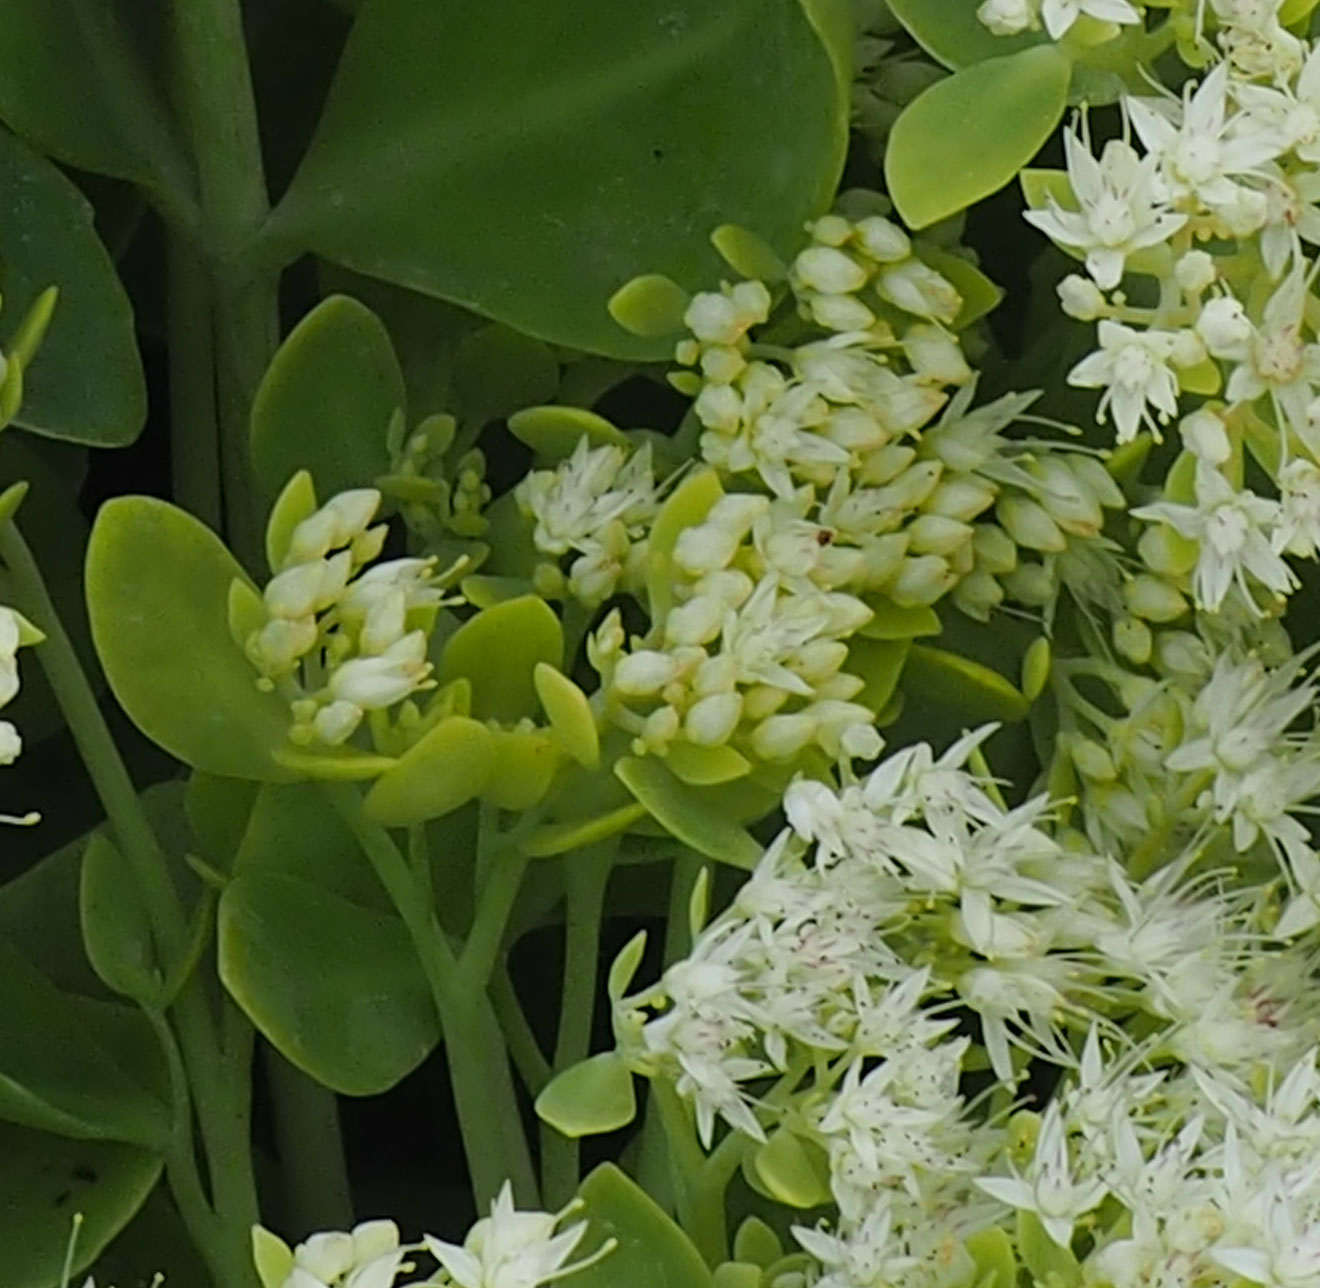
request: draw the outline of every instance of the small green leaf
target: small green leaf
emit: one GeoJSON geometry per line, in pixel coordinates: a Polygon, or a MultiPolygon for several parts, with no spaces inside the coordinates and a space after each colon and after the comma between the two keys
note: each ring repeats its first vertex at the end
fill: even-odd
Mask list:
{"type": "Polygon", "coordinates": [[[715,1268],[712,1275],[712,1288],[760,1288],[763,1276],[762,1268],[756,1264],[731,1261],[721,1263],[715,1268]]]}
{"type": "Polygon", "coordinates": [[[668,612],[672,596],[672,557],[680,532],[701,522],[724,493],[714,469],[703,468],[689,475],[673,492],[658,513],[652,525],[648,542],[647,577],[647,594],[653,622],[662,622],[668,612]]]}
{"type": "Polygon", "coordinates": [[[694,789],[681,782],[654,757],[620,759],[613,770],[629,790],[674,837],[707,857],[750,871],[762,856],[762,846],[713,802],[699,797],[694,789]]]}
{"type": "Polygon", "coordinates": [[[751,1263],[767,1269],[783,1256],[783,1247],[778,1235],[766,1222],[755,1216],[749,1216],[743,1220],[735,1235],[733,1247],[735,1257],[738,1261],[751,1263]]]}
{"type": "Polygon", "coordinates": [[[163,1161],[158,1153],[127,1144],[100,1141],[67,1139],[7,1123],[0,1123],[0,1155],[5,1161],[0,1173],[0,1281],[8,1288],[52,1288],[68,1247],[72,1213],[82,1215],[72,1272],[77,1276],[90,1267],[142,1206],[160,1178],[163,1161]]]}
{"type": "Polygon", "coordinates": [[[93,639],[115,697],[143,733],[186,764],[223,776],[285,782],[296,775],[276,762],[273,752],[285,744],[290,714],[281,698],[257,689],[255,671],[230,636],[227,614],[230,582],[245,575],[235,559],[208,528],[180,509],[154,498],[129,496],[113,499],[101,507],[88,544],[86,592],[93,639]]]}
{"type": "Polygon", "coordinates": [[[1016,1237],[1017,1248],[1027,1269],[1038,1283],[1051,1284],[1055,1288],[1073,1288],[1081,1282],[1082,1276],[1080,1267],[1073,1253],[1055,1243],[1034,1213],[1020,1209],[1017,1214],[1016,1237]]]}
{"type": "Polygon", "coordinates": [[[788,268],[773,247],[751,231],[737,225],[725,224],[715,229],[711,236],[712,244],[728,265],[745,279],[758,280],[769,286],[787,280],[788,268]]]}
{"type": "Polygon", "coordinates": [[[636,1113],[636,1099],[632,1074],[617,1052],[610,1051],[599,1054],[570,1067],[554,1077],[535,1100],[537,1116],[563,1135],[573,1139],[617,1130],[631,1123],[636,1113]]]}
{"type": "Polygon", "coordinates": [[[492,731],[476,720],[456,715],[441,720],[402,756],[394,767],[377,779],[364,800],[366,814],[388,826],[405,826],[448,815],[484,791],[497,761],[492,731]]]}
{"type": "Polygon", "coordinates": [[[557,668],[563,661],[563,630],[553,610],[540,598],[531,594],[484,609],[462,625],[446,642],[438,670],[438,679],[442,684],[461,676],[470,679],[472,686],[472,712],[476,718],[512,723],[535,714],[540,707],[534,679],[536,664],[543,662],[557,668]]]}
{"type": "Polygon", "coordinates": [[[643,930],[637,932],[619,952],[611,965],[607,979],[607,995],[611,1001],[617,1003],[626,993],[641,963],[645,950],[647,939],[647,932],[643,930]]]}
{"type": "Polygon", "coordinates": [[[404,379],[389,335],[380,319],[364,305],[345,295],[327,297],[303,318],[283,342],[263,378],[252,405],[250,446],[254,470],[268,495],[276,495],[299,469],[308,468],[323,496],[370,484],[377,475],[386,473],[390,464],[385,441],[391,417],[405,406],[404,379]]]}
{"type": "Polygon", "coordinates": [[[616,1241],[615,1248],[598,1262],[573,1276],[577,1288],[710,1288],[710,1273],[699,1253],[675,1222],[638,1186],[614,1165],[607,1163],[596,1168],[581,1185],[578,1193],[584,1204],[583,1213],[589,1223],[587,1239],[597,1246],[609,1237],[616,1241]]]}
{"type": "Polygon", "coordinates": [[[646,815],[645,806],[635,802],[605,813],[582,819],[563,820],[541,825],[531,830],[520,843],[519,848],[524,854],[534,858],[547,857],[585,848],[627,829],[646,815]]]}
{"type": "Polygon", "coordinates": [[[574,682],[555,667],[539,661],[534,668],[534,683],[545,713],[566,751],[585,768],[594,770],[600,763],[600,742],[594,714],[587,696],[574,682]]]}
{"type": "Polygon", "coordinates": [[[206,859],[228,869],[240,845],[251,816],[259,789],[252,781],[221,777],[194,770],[188,779],[184,799],[184,811],[198,848],[206,859]]]}
{"type": "Polygon", "coordinates": [[[946,651],[923,645],[913,645],[903,670],[903,688],[910,692],[957,709],[964,723],[972,726],[987,721],[1015,722],[1026,718],[1031,707],[1022,693],[998,672],[971,660],[946,651]]]}
{"type": "Polygon", "coordinates": [[[259,1225],[254,1225],[252,1231],[252,1246],[253,1264],[264,1288],[282,1288],[294,1267],[294,1255],[286,1243],[270,1231],[259,1225]]]}
{"type": "Polygon", "coordinates": [[[913,229],[923,228],[970,206],[1009,183],[1054,132],[1066,106],[1072,62],[1052,45],[1044,45],[972,65],[929,87],[906,107],[894,124],[885,158],[887,188],[902,218],[913,229]]]}
{"type": "Polygon", "coordinates": [[[221,980],[257,1028],[292,1063],[339,1094],[362,1096],[385,1092],[418,1066],[437,1043],[438,1029],[433,1000],[404,927],[397,916],[352,903],[312,882],[248,870],[229,883],[219,901],[218,960],[221,980]]]}
{"type": "Polygon", "coordinates": [[[988,1278],[985,1288],[1015,1288],[1017,1281],[1017,1266],[1012,1241],[1007,1232],[998,1226],[990,1226],[976,1232],[964,1239],[964,1246],[976,1265],[978,1283],[984,1283],[988,1278]]]}
{"type": "Polygon", "coordinates": [[[756,1150],[752,1161],[759,1177],[769,1192],[780,1202],[797,1209],[808,1209],[830,1201],[831,1195],[829,1188],[809,1154],[809,1146],[791,1132],[781,1128],[771,1134],[767,1141],[756,1150]]]}
{"type": "Polygon", "coordinates": [[[878,640],[859,637],[849,640],[848,657],[844,670],[865,680],[865,687],[854,699],[877,713],[883,711],[895,692],[911,647],[911,640],[878,640]]]}
{"type": "MultiPolygon", "coordinates": [[[[6,132],[0,130],[0,281],[5,307],[0,334],[0,350],[11,356],[15,379],[22,379],[22,403],[14,422],[37,434],[100,447],[124,446],[137,439],[146,417],[146,389],[131,306],[112,261],[94,229],[92,208],[75,186],[52,164],[6,132]],[[24,346],[22,323],[32,306],[39,306],[53,284],[60,288],[59,302],[39,352],[31,363],[14,345],[24,346]]],[[[5,66],[3,43],[10,27],[7,12],[4,35],[0,35],[0,70],[5,66]]],[[[35,319],[28,329],[27,347],[35,337],[35,319]]]]}
{"type": "Polygon", "coordinates": [[[100,979],[113,991],[146,1005],[159,996],[161,985],[149,919],[136,876],[116,846],[103,834],[95,833],[89,841],[83,857],[80,893],[80,921],[88,958],[100,979]]]}
{"type": "Polygon", "coordinates": [[[734,748],[727,745],[709,746],[676,739],[668,748],[665,762],[670,771],[683,782],[693,786],[715,786],[742,778],[752,770],[752,763],[734,748]]]}
{"type": "Polygon", "coordinates": [[[680,335],[684,329],[684,317],[691,298],[688,292],[670,278],[660,274],[645,274],[632,279],[619,288],[610,298],[607,306],[610,314],[620,326],[640,337],[653,338],[680,335]]]}
{"type": "Polygon", "coordinates": [[[265,551],[268,565],[272,573],[281,572],[295,528],[317,510],[317,499],[314,482],[309,471],[300,468],[289,478],[271,508],[265,532],[265,551]]]}
{"type": "Polygon", "coordinates": [[[481,792],[481,799],[501,809],[520,812],[529,809],[544,798],[564,760],[559,740],[539,728],[492,729],[491,736],[494,759],[490,775],[481,792]]]}
{"type": "Polygon", "coordinates": [[[603,417],[586,409],[552,405],[527,407],[509,418],[509,430],[542,458],[554,461],[568,458],[577,447],[582,438],[586,437],[590,447],[617,446],[631,451],[633,445],[626,435],[603,417]]]}
{"type": "Polygon", "coordinates": [[[873,617],[861,626],[858,633],[868,638],[891,641],[908,640],[922,637],[939,635],[942,631],[942,624],[937,612],[928,606],[899,607],[888,600],[868,604],[873,610],[873,617]]]}

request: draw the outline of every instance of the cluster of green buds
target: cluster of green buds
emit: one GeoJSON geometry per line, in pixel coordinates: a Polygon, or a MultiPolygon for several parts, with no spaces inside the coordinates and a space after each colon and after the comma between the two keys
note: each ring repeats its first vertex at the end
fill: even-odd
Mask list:
{"type": "Polygon", "coordinates": [[[396,413],[387,432],[386,444],[390,457],[390,472],[377,480],[383,492],[396,502],[402,519],[424,544],[433,547],[456,538],[472,542],[486,534],[488,523],[483,512],[491,499],[491,490],[486,481],[486,460],[480,449],[472,447],[451,463],[447,456],[454,446],[458,425],[453,415],[439,414],[428,416],[409,434],[402,413],[396,413]]]}
{"type": "Polygon", "coordinates": [[[389,712],[420,691],[434,687],[427,652],[429,634],[439,607],[446,602],[445,587],[461,569],[438,575],[436,558],[403,558],[377,563],[388,528],[373,523],[381,502],[380,492],[371,488],[343,491],[318,508],[311,476],[302,471],[289,482],[274,507],[267,530],[266,552],[273,576],[260,595],[244,583],[235,581],[230,600],[230,627],[257,670],[261,687],[277,691],[288,700],[291,714],[290,741],[300,746],[345,744],[370,712],[373,736],[380,741],[388,725],[389,712]]]}

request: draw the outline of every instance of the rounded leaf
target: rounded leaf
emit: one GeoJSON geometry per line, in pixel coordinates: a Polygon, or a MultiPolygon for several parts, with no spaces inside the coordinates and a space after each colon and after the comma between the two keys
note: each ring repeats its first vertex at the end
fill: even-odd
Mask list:
{"type": "Polygon", "coordinates": [[[745,225],[785,252],[798,244],[803,223],[829,201],[842,166],[847,136],[847,109],[831,55],[801,0],[728,0],[717,6],[691,0],[602,6],[594,0],[488,0],[478,23],[463,8],[424,0],[364,0],[312,143],[274,219],[272,234],[294,254],[307,249],[366,273],[457,302],[544,340],[619,357],[665,357],[668,343],[630,336],[609,317],[605,303],[620,286],[641,273],[663,273],[691,290],[720,279],[720,262],[708,243],[709,230],[727,221],[745,225]],[[711,165],[711,138],[719,138],[719,164],[711,165]]]}
{"type": "Polygon", "coordinates": [[[559,741],[540,728],[493,729],[491,736],[494,753],[494,764],[481,796],[484,801],[499,808],[512,811],[522,811],[530,808],[545,797],[564,758],[559,741]]]}
{"type": "Polygon", "coordinates": [[[251,451],[253,468],[266,490],[274,496],[299,469],[308,468],[323,498],[344,490],[366,486],[390,468],[385,436],[392,416],[405,407],[404,379],[388,331],[374,312],[351,297],[336,294],[319,303],[289,334],[272,360],[254,399],[251,417],[251,451]]]}
{"type": "Polygon", "coordinates": [[[567,1137],[576,1138],[618,1130],[632,1122],[636,1112],[636,1099],[632,1073],[618,1053],[612,1051],[599,1054],[570,1067],[553,1078],[536,1099],[535,1108],[539,1118],[567,1137]]]}
{"type": "Polygon", "coordinates": [[[432,998],[404,926],[397,916],[354,904],[310,882],[272,874],[245,871],[226,887],[219,904],[218,959],[221,980],[261,1033],[292,1063],[340,1095],[376,1095],[388,1090],[419,1065],[438,1041],[438,1024],[432,998]]]}
{"type": "Polygon", "coordinates": [[[160,994],[160,976],[157,969],[149,916],[140,893],[136,876],[116,846],[104,834],[96,833],[89,840],[83,858],[80,888],[80,920],[87,956],[99,978],[113,991],[145,1004],[160,994]]]}
{"type": "Polygon", "coordinates": [[[551,459],[563,459],[569,457],[584,436],[591,447],[610,445],[631,449],[633,445],[626,435],[603,417],[586,409],[555,405],[526,407],[509,418],[509,430],[539,455],[551,459]]]}
{"type": "Polygon", "coordinates": [[[471,801],[485,789],[497,761],[493,734],[483,723],[457,714],[441,720],[399,759],[398,763],[376,780],[363,802],[367,815],[388,826],[405,826],[441,817],[471,801]]]}
{"type": "Polygon", "coordinates": [[[828,1172],[828,1163],[821,1157],[824,1168],[818,1168],[811,1157],[811,1147],[791,1132],[781,1128],[770,1135],[769,1139],[758,1148],[751,1159],[757,1175],[767,1190],[781,1203],[799,1209],[808,1209],[831,1201],[830,1187],[820,1171],[828,1172]]]}
{"type": "Polygon", "coordinates": [[[186,512],[155,498],[133,496],[111,499],[100,510],[89,541],[85,588],[93,639],[115,697],[141,731],[185,764],[222,776],[284,782],[296,775],[276,762],[272,753],[285,743],[290,717],[282,700],[257,688],[255,670],[230,636],[227,613],[230,583],[244,572],[217,536],[186,512]]]}
{"type": "MultiPolygon", "coordinates": [[[[38,355],[23,367],[22,403],[14,423],[42,435],[101,447],[124,446],[137,439],[146,417],[146,387],[135,334],[132,308],[112,262],[93,225],[93,209],[76,187],[53,165],[6,131],[0,131],[0,282],[5,308],[0,321],[0,351],[11,353],[15,331],[32,305],[53,284],[59,287],[58,303],[38,355]]],[[[0,35],[0,83],[4,80],[3,35],[0,35]]]]}
{"type": "Polygon", "coordinates": [[[691,298],[688,292],[664,274],[645,274],[629,280],[611,296],[607,306],[611,316],[625,329],[640,337],[673,337],[684,331],[684,317],[691,298]]]}
{"type": "Polygon", "coordinates": [[[535,714],[540,706],[534,679],[536,665],[543,662],[558,668],[563,658],[563,628],[553,610],[537,596],[527,595],[487,607],[463,624],[446,642],[437,673],[441,684],[463,676],[472,684],[472,714],[477,718],[512,723],[535,714]]]}
{"type": "Polygon", "coordinates": [[[1008,184],[1052,135],[1066,107],[1072,63],[1052,45],[1042,45],[965,68],[929,87],[907,106],[894,124],[885,158],[886,187],[902,218],[912,229],[920,229],[964,209],[1008,184]]]}

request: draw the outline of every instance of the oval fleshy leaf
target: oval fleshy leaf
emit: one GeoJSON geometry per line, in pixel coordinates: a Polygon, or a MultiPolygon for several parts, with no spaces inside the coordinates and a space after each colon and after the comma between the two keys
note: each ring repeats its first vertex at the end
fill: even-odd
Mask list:
{"type": "Polygon", "coordinates": [[[632,1122],[636,1112],[636,1098],[632,1074],[618,1052],[608,1051],[575,1064],[553,1078],[536,1099],[535,1107],[538,1117],[565,1136],[574,1139],[618,1130],[632,1122]]]}
{"type": "Polygon", "coordinates": [[[460,626],[445,644],[438,670],[440,684],[465,676],[472,684],[472,715],[477,718],[510,723],[535,715],[540,707],[533,676],[538,662],[558,667],[563,659],[563,630],[553,610],[538,596],[527,595],[486,608],[460,626]]]}
{"type": "Polygon", "coordinates": [[[395,766],[377,779],[363,802],[367,815],[389,826],[404,826],[442,817],[472,800],[485,789],[497,761],[492,733],[486,726],[468,717],[454,715],[440,721],[403,755],[395,766]]]}

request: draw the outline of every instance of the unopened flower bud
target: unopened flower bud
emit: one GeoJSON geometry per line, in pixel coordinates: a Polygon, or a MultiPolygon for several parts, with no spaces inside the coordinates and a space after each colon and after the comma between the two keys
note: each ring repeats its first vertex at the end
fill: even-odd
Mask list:
{"type": "Polygon", "coordinates": [[[913,607],[929,605],[935,602],[951,589],[957,579],[946,560],[936,555],[925,555],[906,558],[897,576],[887,589],[893,602],[901,607],[913,607]]]}
{"type": "Polygon", "coordinates": [[[620,693],[631,696],[643,696],[658,692],[677,677],[680,664],[672,654],[655,650],[641,649],[627,655],[620,659],[614,674],[613,687],[620,693]]]}
{"type": "Polygon", "coordinates": [[[1217,271],[1213,257],[1203,250],[1190,250],[1183,255],[1176,261],[1174,273],[1176,282],[1186,292],[1196,294],[1206,289],[1216,280],[1217,271]]]}
{"type": "Polygon", "coordinates": [[[1012,571],[1017,565],[1017,546],[1003,529],[994,524],[979,524],[974,527],[973,548],[977,564],[986,571],[996,575],[1001,575],[1012,571]]]}
{"type": "Polygon", "coordinates": [[[1125,617],[1117,620],[1113,625],[1112,634],[1114,646],[1118,652],[1130,661],[1138,665],[1144,665],[1149,661],[1153,645],[1153,636],[1148,626],[1136,617],[1125,617]]]}
{"type": "Polygon", "coordinates": [[[710,346],[700,354],[700,364],[703,375],[708,382],[718,385],[729,385],[740,375],[747,365],[746,359],[738,349],[730,346],[710,346]]]}
{"type": "Polygon", "coordinates": [[[976,12],[978,20],[995,35],[1001,36],[1014,35],[1027,30],[1036,17],[1030,0],[984,0],[976,12]]]}
{"type": "Polygon", "coordinates": [[[962,298],[948,280],[915,257],[881,270],[874,287],[881,298],[916,316],[951,324],[962,307],[962,298]]]}
{"type": "Polygon", "coordinates": [[[807,225],[807,230],[815,241],[830,247],[842,247],[853,234],[853,224],[841,215],[831,213],[817,219],[807,225]]]}
{"type": "Polygon", "coordinates": [[[672,705],[666,705],[658,708],[647,716],[644,722],[642,731],[634,746],[640,752],[661,750],[678,735],[681,724],[679,713],[672,705]]]}
{"type": "Polygon", "coordinates": [[[1199,548],[1195,540],[1186,537],[1164,524],[1148,526],[1137,541],[1137,552],[1147,567],[1156,573],[1169,578],[1178,579],[1190,572],[1199,559],[1199,548]]]}
{"type": "Polygon", "coordinates": [[[772,716],[762,721],[752,733],[750,741],[753,752],[761,759],[769,761],[781,761],[791,759],[812,741],[816,734],[817,724],[815,717],[805,713],[772,716]]]}
{"type": "Polygon", "coordinates": [[[1044,691],[1052,672],[1052,647],[1049,638],[1043,635],[1033,640],[1025,652],[1022,660],[1021,689],[1027,699],[1034,702],[1044,691]]]}
{"type": "Polygon", "coordinates": [[[1206,361],[1208,355],[1204,343],[1194,330],[1184,328],[1174,332],[1170,353],[1171,360],[1175,366],[1183,368],[1195,367],[1206,361]]]}
{"type": "Polygon", "coordinates": [[[915,449],[903,443],[891,442],[876,450],[867,454],[858,473],[858,482],[870,486],[887,484],[903,472],[916,458],[915,449]]]}
{"type": "Polygon", "coordinates": [[[996,578],[983,570],[974,570],[961,578],[950,592],[951,600],[960,611],[978,621],[988,621],[991,613],[1004,600],[1004,590],[996,578]]]}
{"type": "Polygon", "coordinates": [[[1183,418],[1178,425],[1184,447],[1208,465],[1218,467],[1227,462],[1233,452],[1224,419],[1212,411],[1202,408],[1183,418]]]}
{"type": "Polygon", "coordinates": [[[915,373],[924,380],[940,384],[961,384],[970,379],[972,373],[957,341],[944,330],[928,324],[917,324],[907,329],[902,340],[903,350],[915,373]]]}
{"type": "Polygon", "coordinates": [[[1117,771],[1109,752],[1095,740],[1087,738],[1080,738],[1070,744],[1069,751],[1072,760],[1078,771],[1085,777],[1097,782],[1113,782],[1117,777],[1117,771]]]}
{"type": "Polygon", "coordinates": [[[693,410],[702,424],[710,429],[726,433],[735,433],[743,421],[743,401],[737,390],[730,384],[706,384],[698,395],[693,405],[693,410]]]}
{"type": "Polygon", "coordinates": [[[1186,601],[1178,590],[1167,581],[1149,574],[1140,574],[1127,583],[1124,589],[1124,595],[1128,608],[1135,616],[1151,622],[1164,623],[1175,620],[1187,611],[1186,601]]]}
{"type": "Polygon", "coordinates": [[[1231,296],[1218,296],[1204,303],[1194,328],[1212,356],[1238,360],[1245,357],[1253,329],[1241,302],[1231,296]]]}
{"type": "Polygon", "coordinates": [[[334,701],[319,709],[311,722],[316,741],[332,746],[342,744],[355,732],[364,715],[363,709],[351,702],[342,699],[334,701]]]}
{"type": "Polygon", "coordinates": [[[996,506],[996,517],[1009,536],[1021,547],[1051,553],[1061,552],[1067,545],[1066,538],[1057,523],[1041,505],[1022,495],[1011,493],[1000,496],[996,506]]]}
{"type": "Polygon", "coordinates": [[[1002,578],[1005,589],[1009,596],[1019,603],[1029,607],[1044,607],[1054,599],[1055,583],[1049,569],[1039,563],[1021,563],[1002,578]]]}
{"type": "Polygon", "coordinates": [[[896,224],[882,216],[874,215],[860,220],[855,226],[854,239],[871,257],[882,263],[896,263],[906,258],[911,252],[911,243],[906,233],[896,224]]]}
{"type": "Polygon", "coordinates": [[[1102,316],[1106,308],[1104,296],[1094,282],[1077,274],[1070,274],[1060,281],[1056,289],[1063,312],[1074,319],[1085,322],[1093,321],[1102,316]]]}
{"type": "Polygon", "coordinates": [[[890,436],[874,417],[859,407],[844,407],[833,411],[821,427],[823,436],[848,451],[861,453],[875,450],[885,445],[890,436]]]}
{"type": "Polygon", "coordinates": [[[734,345],[742,337],[746,328],[739,310],[732,299],[719,292],[703,292],[695,295],[690,302],[684,316],[684,324],[699,340],[709,344],[734,345]]]}
{"type": "Polygon", "coordinates": [[[855,295],[812,293],[806,298],[805,303],[812,319],[823,328],[838,332],[866,331],[873,326],[876,320],[874,312],[855,295]]]}
{"type": "Polygon", "coordinates": [[[867,280],[867,270],[844,251],[829,246],[817,245],[808,248],[800,253],[794,262],[792,270],[795,279],[806,289],[828,295],[843,294],[859,290],[867,280]]]}
{"type": "Polygon", "coordinates": [[[996,487],[984,479],[968,475],[956,475],[951,477],[944,477],[925,500],[924,507],[926,511],[963,522],[967,522],[978,516],[992,506],[998,494],[996,487]]]}
{"type": "Polygon", "coordinates": [[[727,604],[712,596],[700,595],[671,611],[665,621],[664,628],[665,640],[670,644],[693,645],[706,644],[718,636],[729,610],[727,604]]]}
{"type": "Polygon", "coordinates": [[[736,729],[742,714],[743,698],[737,693],[713,694],[699,700],[688,710],[684,725],[684,733],[694,743],[713,746],[724,744],[736,729]]]}
{"type": "Polygon", "coordinates": [[[1104,518],[1099,501],[1080,475],[1072,469],[1072,461],[1060,455],[1048,455],[1032,461],[1026,468],[1042,484],[1035,497],[1063,531],[1082,536],[1095,536],[1103,526],[1104,518]]]}
{"type": "Polygon", "coordinates": [[[1164,631],[1157,636],[1154,654],[1155,667],[1163,674],[1194,680],[1200,679],[1209,674],[1213,664],[1211,656],[1205,643],[1196,636],[1186,631],[1164,631]]]}
{"type": "Polygon", "coordinates": [[[971,540],[974,529],[968,524],[940,514],[928,512],[920,515],[907,525],[907,531],[912,552],[916,554],[935,554],[947,557],[971,540]]]}

